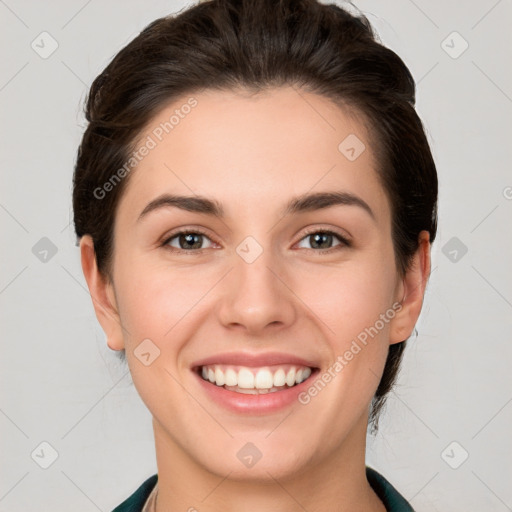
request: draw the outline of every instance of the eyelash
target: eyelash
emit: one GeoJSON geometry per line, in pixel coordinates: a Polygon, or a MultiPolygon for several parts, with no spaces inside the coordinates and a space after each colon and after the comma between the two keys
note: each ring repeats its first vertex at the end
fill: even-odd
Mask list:
{"type": "MultiPolygon", "coordinates": [[[[299,242],[310,235],[320,233],[329,235],[333,235],[342,243],[328,249],[306,249],[310,251],[323,254],[329,254],[344,247],[351,247],[352,243],[342,235],[340,233],[330,230],[324,230],[316,228],[317,229],[312,229],[306,232],[299,242]]],[[[167,237],[161,245],[163,248],[172,252],[197,254],[201,254],[206,249],[195,249],[191,250],[179,249],[168,246],[169,242],[180,235],[193,234],[199,234],[211,239],[205,232],[200,229],[185,229],[174,233],[167,237]]]]}

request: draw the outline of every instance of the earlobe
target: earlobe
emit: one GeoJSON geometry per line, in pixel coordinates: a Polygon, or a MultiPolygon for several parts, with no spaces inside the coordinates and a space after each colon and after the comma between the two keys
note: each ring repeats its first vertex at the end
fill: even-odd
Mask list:
{"type": "Polygon", "coordinates": [[[89,290],[96,316],[101,326],[107,337],[109,347],[113,350],[122,350],[124,347],[121,324],[112,283],[101,274],[98,269],[94,247],[94,243],[90,235],[84,235],[80,241],[81,262],[82,268],[89,290]]]}
{"type": "Polygon", "coordinates": [[[419,245],[417,250],[413,257],[410,267],[403,279],[399,290],[403,295],[403,299],[401,302],[401,308],[392,320],[390,328],[390,344],[400,343],[409,338],[413,332],[421,311],[426,286],[430,272],[430,248],[429,235],[428,231],[422,231],[419,235],[419,245]]]}

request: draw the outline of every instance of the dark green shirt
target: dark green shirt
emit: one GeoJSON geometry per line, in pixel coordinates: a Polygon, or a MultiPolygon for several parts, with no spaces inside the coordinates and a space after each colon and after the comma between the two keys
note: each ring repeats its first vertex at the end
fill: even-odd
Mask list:
{"type": "MultiPolygon", "coordinates": [[[[366,471],[367,478],[371,486],[386,507],[387,512],[414,512],[413,508],[393,486],[380,474],[375,470],[367,466],[366,471]]],[[[156,474],[147,479],[135,492],[111,512],[141,512],[142,509],[151,492],[157,483],[158,475],[156,474]]]]}

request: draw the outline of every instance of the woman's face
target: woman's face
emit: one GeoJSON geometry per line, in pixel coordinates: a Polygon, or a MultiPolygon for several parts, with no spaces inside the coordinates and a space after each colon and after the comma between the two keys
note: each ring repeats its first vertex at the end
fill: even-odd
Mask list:
{"type": "Polygon", "coordinates": [[[336,456],[349,456],[364,448],[369,405],[381,377],[389,345],[408,338],[420,309],[398,306],[408,286],[397,274],[392,243],[390,204],[377,176],[372,144],[363,125],[322,97],[286,87],[253,96],[223,91],[205,91],[179,100],[158,113],[140,137],[141,158],[119,203],[114,232],[113,284],[104,288],[113,306],[108,315],[97,312],[112,349],[124,349],[136,389],[153,416],[157,446],[223,477],[230,472],[232,478],[284,477],[336,456]],[[234,378],[243,387],[236,392],[201,378],[204,365],[206,377],[215,375],[218,384],[234,378]],[[299,381],[312,372],[303,383],[283,390],[283,382],[293,382],[293,368],[299,381]],[[342,201],[333,201],[333,196],[304,199],[314,194],[338,194],[342,201]],[[186,200],[153,202],[168,196],[187,196],[186,200]],[[215,215],[206,200],[216,205],[223,215],[215,215]],[[264,391],[277,386],[277,391],[258,393],[256,384],[264,391]]]}

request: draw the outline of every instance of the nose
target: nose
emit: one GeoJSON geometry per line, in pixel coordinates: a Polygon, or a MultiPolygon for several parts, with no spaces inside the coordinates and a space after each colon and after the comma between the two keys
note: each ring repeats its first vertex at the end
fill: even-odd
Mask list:
{"type": "Polygon", "coordinates": [[[221,322],[226,328],[242,330],[251,335],[266,335],[270,329],[272,333],[292,325],[296,317],[296,307],[297,299],[289,284],[284,265],[279,265],[276,259],[272,257],[270,250],[264,250],[255,261],[250,262],[237,254],[234,255],[234,267],[224,281],[224,290],[220,299],[219,316],[221,322]]]}

